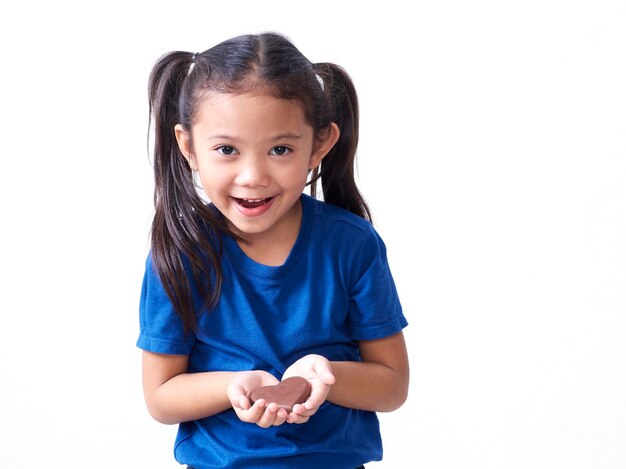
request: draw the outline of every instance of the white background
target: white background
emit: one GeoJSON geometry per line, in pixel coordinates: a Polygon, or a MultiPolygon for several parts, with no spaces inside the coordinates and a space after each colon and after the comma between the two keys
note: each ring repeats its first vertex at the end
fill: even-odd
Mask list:
{"type": "Polygon", "coordinates": [[[202,51],[231,36],[268,30],[284,32],[311,61],[333,61],[345,67],[354,78],[362,103],[362,137],[359,149],[359,182],[372,208],[376,226],[387,243],[390,261],[410,326],[405,331],[411,359],[412,379],[409,400],[399,411],[381,416],[386,459],[368,468],[624,469],[626,460],[626,4],[615,1],[465,1],[409,2],[279,2],[266,0],[245,2],[5,2],[0,9],[0,132],[1,140],[0,181],[0,468],[176,468],[172,453],[175,429],[150,419],[141,392],[137,307],[152,213],[152,171],[146,148],[148,75],[155,60],[167,50],[202,51]]]}

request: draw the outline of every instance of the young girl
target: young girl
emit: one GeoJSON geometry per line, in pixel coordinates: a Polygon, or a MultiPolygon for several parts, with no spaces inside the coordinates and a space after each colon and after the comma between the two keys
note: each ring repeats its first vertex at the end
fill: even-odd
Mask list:
{"type": "Polygon", "coordinates": [[[202,53],[172,52],[159,59],[150,76],[149,99],[154,128],[155,213],[152,228],[152,241],[141,294],[139,347],[143,350],[143,387],[148,410],[161,423],[180,424],[175,447],[176,460],[193,468],[350,468],[383,458],[377,413],[399,409],[408,395],[409,367],[402,331],[406,324],[387,262],[385,246],[370,223],[370,212],[354,181],[354,166],[358,135],[358,110],[356,93],[348,75],[339,67],[330,63],[312,64],[284,36],[269,33],[232,38],[202,53]],[[303,377],[312,385],[309,398],[289,411],[263,399],[252,402],[250,393],[259,387],[274,385],[293,375],[303,377]],[[324,202],[315,199],[317,180],[321,180],[324,202]],[[302,194],[306,185],[311,184],[311,196],[302,194]]]}

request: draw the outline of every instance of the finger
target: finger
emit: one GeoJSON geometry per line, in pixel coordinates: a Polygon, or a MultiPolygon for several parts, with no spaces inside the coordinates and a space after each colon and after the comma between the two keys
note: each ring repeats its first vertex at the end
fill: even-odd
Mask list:
{"type": "Polygon", "coordinates": [[[245,407],[243,405],[244,399],[247,401],[243,387],[239,385],[233,385],[228,388],[227,393],[233,407],[238,408],[246,408],[250,406],[245,407]]]}
{"type": "Polygon", "coordinates": [[[273,423],[273,426],[279,426],[283,424],[287,419],[288,415],[287,411],[283,408],[279,408],[276,414],[276,417],[273,423]]]}
{"type": "Polygon", "coordinates": [[[307,415],[303,415],[292,412],[288,416],[286,421],[289,423],[295,424],[299,424],[304,423],[308,421],[310,417],[307,415]]]}
{"type": "Polygon", "coordinates": [[[273,425],[276,420],[278,408],[278,405],[274,403],[270,403],[257,421],[257,425],[263,428],[267,428],[273,425]]]}
{"type": "Polygon", "coordinates": [[[319,383],[315,383],[312,387],[312,391],[309,397],[303,405],[307,411],[316,410],[325,400],[328,394],[329,390],[329,386],[319,383]]]}
{"type": "Polygon", "coordinates": [[[248,410],[251,406],[250,400],[245,396],[241,396],[238,403],[239,404],[239,408],[243,410],[248,410]]]}
{"type": "Polygon", "coordinates": [[[313,409],[307,409],[304,404],[297,404],[293,406],[293,408],[291,414],[301,417],[309,416],[314,414],[317,407],[313,409]]]}
{"type": "Polygon", "coordinates": [[[246,422],[254,423],[258,421],[264,413],[266,405],[264,400],[260,399],[253,404],[249,409],[244,411],[243,413],[246,422]]]}

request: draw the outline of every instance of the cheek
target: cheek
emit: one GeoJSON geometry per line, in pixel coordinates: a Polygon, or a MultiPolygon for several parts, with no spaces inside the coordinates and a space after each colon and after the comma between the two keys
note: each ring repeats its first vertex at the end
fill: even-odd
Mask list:
{"type": "Polygon", "coordinates": [[[303,189],[307,181],[307,173],[302,174],[300,171],[296,173],[291,173],[284,176],[281,180],[280,186],[287,191],[292,191],[301,192],[303,189]]]}
{"type": "Polygon", "coordinates": [[[227,184],[227,178],[225,173],[216,170],[216,168],[210,167],[204,165],[199,167],[199,179],[203,189],[207,195],[211,192],[212,193],[216,193],[227,184]]]}
{"type": "Polygon", "coordinates": [[[288,168],[284,168],[281,175],[281,179],[290,186],[298,186],[306,183],[308,175],[309,170],[308,165],[299,164],[288,168]]]}

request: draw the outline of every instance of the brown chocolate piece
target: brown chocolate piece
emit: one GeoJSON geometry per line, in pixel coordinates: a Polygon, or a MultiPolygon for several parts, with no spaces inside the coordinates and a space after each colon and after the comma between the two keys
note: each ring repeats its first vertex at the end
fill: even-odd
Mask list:
{"type": "Polygon", "coordinates": [[[272,403],[276,403],[280,408],[284,408],[290,413],[294,405],[304,403],[310,395],[311,389],[310,383],[305,379],[299,376],[295,376],[286,379],[276,385],[265,386],[258,388],[252,392],[250,397],[253,403],[261,399],[265,400],[267,404],[272,403]]]}

